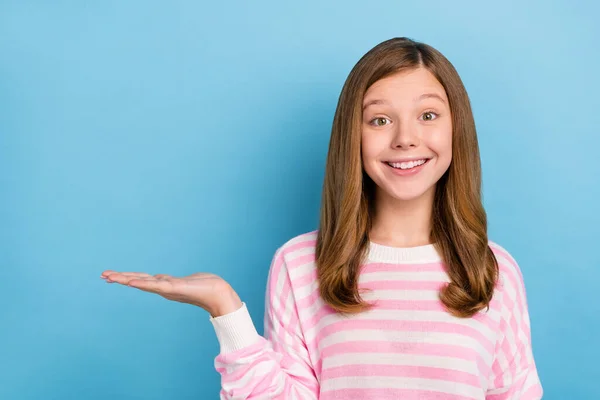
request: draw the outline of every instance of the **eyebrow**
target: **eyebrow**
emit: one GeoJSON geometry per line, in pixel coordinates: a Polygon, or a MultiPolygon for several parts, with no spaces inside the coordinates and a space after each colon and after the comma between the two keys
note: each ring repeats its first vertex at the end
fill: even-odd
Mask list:
{"type": "MultiPolygon", "coordinates": [[[[417,97],[412,101],[416,102],[427,98],[434,98],[439,100],[444,103],[446,103],[445,99],[443,97],[436,93],[426,93],[417,97]]],[[[368,102],[363,105],[363,111],[368,107],[372,105],[379,104],[389,104],[384,100],[379,99],[375,99],[368,102]]]]}

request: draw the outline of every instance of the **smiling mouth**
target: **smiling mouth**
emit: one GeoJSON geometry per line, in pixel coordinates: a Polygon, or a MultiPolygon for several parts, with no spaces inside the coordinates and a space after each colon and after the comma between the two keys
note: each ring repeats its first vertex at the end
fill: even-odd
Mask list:
{"type": "Polygon", "coordinates": [[[404,170],[410,170],[426,164],[430,159],[420,159],[422,160],[418,160],[403,162],[398,163],[388,162],[383,162],[386,164],[391,167],[395,169],[404,170]]]}

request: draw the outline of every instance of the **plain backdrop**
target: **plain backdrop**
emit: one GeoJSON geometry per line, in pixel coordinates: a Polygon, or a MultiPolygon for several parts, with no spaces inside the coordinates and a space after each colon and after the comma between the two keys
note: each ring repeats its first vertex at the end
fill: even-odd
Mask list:
{"type": "Polygon", "coordinates": [[[600,375],[599,226],[600,33],[597,1],[506,1],[496,4],[473,1],[246,1],[218,2],[188,1],[0,1],[0,399],[217,399],[221,382],[213,364],[219,349],[206,311],[126,287],[106,284],[98,276],[105,269],[184,275],[200,271],[218,273],[230,282],[247,304],[260,333],[263,329],[264,291],[269,265],[275,250],[293,236],[316,229],[331,125],[339,94],[349,71],[364,53],[383,40],[402,35],[430,44],[442,52],[458,70],[470,95],[479,136],[490,239],[507,248],[522,267],[531,317],[534,353],[547,399],[600,399],[600,375]]]}

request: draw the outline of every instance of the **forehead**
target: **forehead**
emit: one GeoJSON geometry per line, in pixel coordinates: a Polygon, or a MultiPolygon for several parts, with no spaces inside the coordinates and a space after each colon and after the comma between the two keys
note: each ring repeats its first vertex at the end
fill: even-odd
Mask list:
{"type": "Polygon", "coordinates": [[[391,99],[412,102],[422,100],[421,95],[426,94],[437,94],[445,102],[447,102],[446,92],[441,84],[430,71],[424,68],[400,72],[381,79],[371,85],[365,94],[363,104],[371,103],[375,100],[380,99],[391,99]]]}

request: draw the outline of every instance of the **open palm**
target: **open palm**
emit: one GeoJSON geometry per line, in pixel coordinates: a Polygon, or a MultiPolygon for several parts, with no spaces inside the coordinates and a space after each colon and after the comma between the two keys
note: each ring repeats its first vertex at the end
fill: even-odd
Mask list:
{"type": "Polygon", "coordinates": [[[217,275],[209,273],[196,273],[183,277],[175,277],[165,274],[152,275],[139,272],[118,272],[106,269],[100,276],[109,283],[117,283],[139,289],[148,292],[155,293],[167,299],[198,306],[208,311],[214,316],[233,311],[241,306],[241,302],[235,292],[227,282],[217,275]]]}

